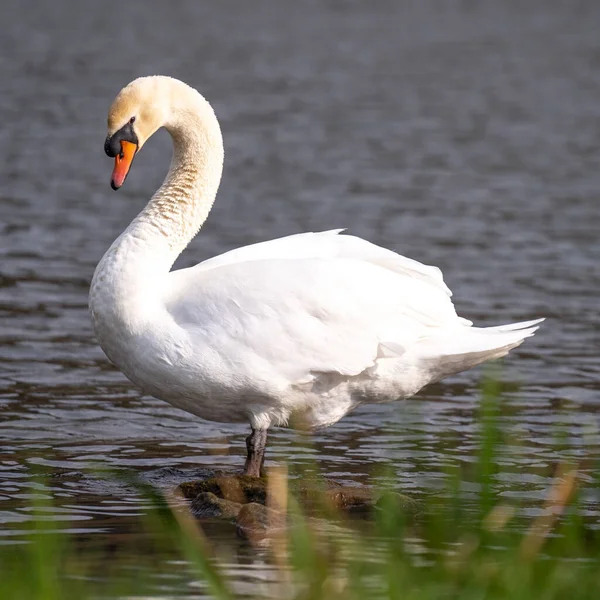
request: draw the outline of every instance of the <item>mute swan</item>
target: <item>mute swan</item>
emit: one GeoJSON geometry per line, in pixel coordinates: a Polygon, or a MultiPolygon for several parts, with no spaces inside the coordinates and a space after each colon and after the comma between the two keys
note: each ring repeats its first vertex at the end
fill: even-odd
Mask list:
{"type": "Polygon", "coordinates": [[[97,338],[106,355],[129,379],[150,394],[204,419],[223,422],[250,422],[244,473],[258,477],[262,470],[268,428],[293,422],[313,429],[333,424],[361,403],[394,401],[412,396],[425,385],[503,355],[534,333],[540,320],[480,329],[457,315],[440,271],[339,231],[293,235],[232,250],[190,268],[170,271],[174,262],[203,224],[215,199],[222,172],[224,150],[219,124],[209,103],[197,91],[178,80],[161,76],[137,78],[120,92],[110,107],[105,152],[115,159],[111,185],[115,191],[123,185],[137,151],[163,125],[173,138],[174,154],[165,181],[146,206],[107,251],[95,270],[90,292],[90,312],[97,338]]]}

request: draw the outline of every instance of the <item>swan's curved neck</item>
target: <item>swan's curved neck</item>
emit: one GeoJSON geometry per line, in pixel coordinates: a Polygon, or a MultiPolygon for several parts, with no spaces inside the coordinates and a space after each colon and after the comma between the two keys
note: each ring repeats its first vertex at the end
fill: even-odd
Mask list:
{"type": "Polygon", "coordinates": [[[174,152],[170,168],[165,180],[147,205],[133,221],[123,235],[133,236],[146,241],[149,246],[160,252],[162,266],[168,271],[178,256],[198,232],[208,215],[214,202],[222,174],[224,150],[222,136],[218,122],[210,105],[201,95],[190,89],[187,103],[180,107],[173,107],[171,117],[165,125],[173,140],[174,152]]]}
{"type": "Polygon", "coordinates": [[[168,273],[176,259],[196,234],[208,216],[216,195],[222,172],[224,150],[219,124],[209,103],[197,92],[185,86],[172,101],[168,117],[164,125],[173,138],[174,152],[170,168],[164,182],[146,206],[112,245],[97,266],[90,290],[90,307],[97,332],[114,328],[135,331],[139,325],[143,325],[146,313],[152,310],[152,302],[159,299],[165,287],[163,279],[168,273]]]}

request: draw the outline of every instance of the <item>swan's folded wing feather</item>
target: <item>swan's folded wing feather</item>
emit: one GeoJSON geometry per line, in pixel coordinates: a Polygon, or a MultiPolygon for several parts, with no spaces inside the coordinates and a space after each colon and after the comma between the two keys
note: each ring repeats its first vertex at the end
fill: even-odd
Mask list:
{"type": "Polygon", "coordinates": [[[451,297],[451,292],[444,282],[442,273],[439,268],[423,264],[355,236],[347,235],[339,235],[344,229],[337,229],[323,232],[312,232],[302,233],[237,248],[203,262],[193,267],[199,270],[206,270],[230,264],[257,260],[274,259],[329,258],[350,258],[370,262],[404,275],[420,279],[441,288],[451,297]]]}
{"type": "Polygon", "coordinates": [[[307,381],[313,373],[336,373],[349,376],[358,374],[372,366],[377,358],[388,352],[397,352],[441,328],[460,323],[450,299],[441,286],[432,286],[428,279],[409,276],[368,261],[351,258],[313,258],[283,259],[279,258],[226,263],[211,269],[190,268],[171,273],[165,305],[175,321],[186,332],[191,344],[200,350],[207,347],[219,362],[235,364],[233,371],[268,381],[283,377],[288,384],[307,381]]]}

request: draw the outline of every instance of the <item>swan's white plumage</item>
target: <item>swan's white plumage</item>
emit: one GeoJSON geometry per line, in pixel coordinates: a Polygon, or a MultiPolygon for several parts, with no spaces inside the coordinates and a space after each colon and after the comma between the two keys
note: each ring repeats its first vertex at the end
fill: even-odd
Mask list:
{"type": "Polygon", "coordinates": [[[424,280],[441,288],[451,297],[451,292],[444,282],[441,271],[436,267],[423,265],[417,261],[402,256],[357,237],[348,235],[338,236],[345,229],[337,229],[318,233],[311,232],[292,235],[282,238],[258,243],[229,251],[223,254],[205,261],[196,266],[197,269],[206,269],[230,263],[261,259],[342,258],[352,258],[372,263],[405,275],[424,280]]]}
{"type": "Polygon", "coordinates": [[[201,417],[221,421],[248,421],[255,427],[284,424],[296,415],[309,427],[329,426],[361,402],[381,402],[408,397],[428,383],[507,353],[535,331],[540,320],[482,329],[457,316],[440,271],[355,237],[335,231],[300,234],[239,248],[187,269],[168,272],[175,258],[195,234],[210,211],[221,175],[222,143],[217,121],[208,104],[196,91],[170,78],[144,78],[129,85],[111,107],[112,130],[118,129],[135,110],[148,112],[148,94],[161,115],[162,123],[140,124],[141,139],[164,123],[174,139],[175,153],[168,177],[153,199],[109,250],[97,268],[90,294],[90,307],[98,339],[109,357],[127,376],[150,393],[201,417]]]}

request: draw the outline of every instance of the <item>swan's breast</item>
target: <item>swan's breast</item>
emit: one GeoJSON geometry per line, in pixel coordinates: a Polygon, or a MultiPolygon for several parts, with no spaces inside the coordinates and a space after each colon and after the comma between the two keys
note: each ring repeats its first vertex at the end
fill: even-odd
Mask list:
{"type": "Polygon", "coordinates": [[[226,355],[223,344],[211,346],[204,329],[200,327],[186,328],[175,322],[160,300],[161,295],[156,290],[148,297],[133,293],[124,295],[110,285],[112,273],[106,279],[100,274],[90,292],[90,311],[95,332],[101,347],[112,363],[146,393],[168,402],[174,406],[208,420],[224,422],[247,422],[257,410],[256,406],[273,405],[273,401],[242,373],[226,355]]]}

